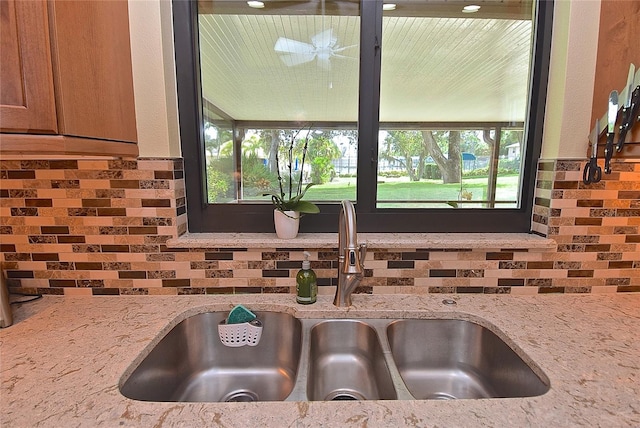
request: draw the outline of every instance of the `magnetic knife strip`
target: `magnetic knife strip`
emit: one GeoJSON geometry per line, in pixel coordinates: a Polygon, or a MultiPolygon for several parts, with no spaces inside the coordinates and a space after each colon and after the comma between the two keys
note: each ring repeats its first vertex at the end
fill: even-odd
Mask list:
{"type": "MultiPolygon", "coordinates": [[[[619,95],[619,100],[624,100],[628,98],[630,92],[635,93],[640,93],[640,68],[635,71],[632,85],[626,85],[619,95]]],[[[597,135],[599,139],[608,129],[609,113],[605,112],[603,116],[599,118],[591,131],[591,135],[597,135]]],[[[640,103],[640,100],[636,100],[636,117],[632,118],[631,127],[637,122],[640,121],[637,111],[638,111],[637,103],[640,103]]],[[[620,103],[618,106],[618,111],[624,108],[624,104],[620,103]]],[[[633,64],[631,66],[635,68],[633,64]]],[[[637,95],[636,98],[640,98],[637,95]]]]}

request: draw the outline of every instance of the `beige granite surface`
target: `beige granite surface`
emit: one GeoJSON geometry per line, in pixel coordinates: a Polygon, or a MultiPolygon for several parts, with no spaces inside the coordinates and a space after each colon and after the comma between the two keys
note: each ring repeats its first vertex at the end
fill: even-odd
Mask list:
{"type": "Polygon", "coordinates": [[[640,322],[640,294],[618,295],[553,295],[522,297],[479,295],[454,295],[457,306],[442,305],[443,296],[353,296],[354,304],[350,309],[333,308],[330,296],[321,296],[315,305],[297,306],[292,295],[61,297],[46,297],[27,309],[16,308],[16,325],[0,330],[0,427],[414,427],[636,427],[640,426],[640,342],[637,335],[640,322]],[[526,398],[466,400],[216,403],[162,403],[133,401],[122,396],[117,388],[122,377],[162,333],[191,314],[213,310],[227,310],[239,302],[252,309],[285,311],[301,318],[344,317],[384,318],[460,318],[476,320],[507,336],[512,344],[527,355],[550,379],[551,389],[542,396],[526,398]]]}
{"type": "MultiPolygon", "coordinates": [[[[367,243],[369,248],[417,248],[440,249],[491,248],[508,249],[539,249],[543,250],[554,249],[556,245],[555,241],[537,235],[524,233],[358,233],[358,243],[367,243]]],[[[337,233],[301,233],[294,239],[280,239],[273,233],[187,233],[177,238],[168,240],[167,246],[174,248],[243,247],[252,248],[337,248],[337,233]]]]}

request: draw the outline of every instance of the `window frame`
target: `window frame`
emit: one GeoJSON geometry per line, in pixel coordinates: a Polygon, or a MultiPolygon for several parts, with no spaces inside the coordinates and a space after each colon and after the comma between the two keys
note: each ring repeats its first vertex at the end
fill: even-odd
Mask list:
{"type": "MultiPolygon", "coordinates": [[[[382,39],[382,0],[367,1],[361,0],[361,37],[358,124],[359,143],[357,200],[358,232],[481,232],[514,233],[530,232],[534,198],[537,162],[541,152],[551,46],[554,0],[537,0],[536,14],[534,18],[533,59],[530,83],[529,116],[525,123],[527,139],[523,160],[522,183],[520,208],[411,209],[393,208],[376,208],[377,154],[377,136],[379,125],[380,79],[381,50],[378,41],[382,39]],[[364,22],[376,22],[365,26],[364,22]]],[[[188,221],[188,228],[191,233],[220,232],[273,232],[273,205],[267,203],[207,204],[204,150],[204,125],[202,107],[198,37],[197,1],[187,0],[172,0],[177,88],[182,156],[184,160],[188,221]]],[[[306,216],[300,224],[300,232],[335,232],[340,204],[319,204],[321,213],[306,216]]]]}

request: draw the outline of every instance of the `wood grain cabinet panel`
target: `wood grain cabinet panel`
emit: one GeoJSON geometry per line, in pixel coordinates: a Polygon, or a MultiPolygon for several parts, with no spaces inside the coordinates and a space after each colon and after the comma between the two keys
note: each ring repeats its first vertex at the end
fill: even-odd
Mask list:
{"type": "Polygon", "coordinates": [[[82,155],[137,156],[138,151],[127,0],[93,1],[79,0],[0,0],[0,24],[2,57],[0,72],[0,154],[59,154],[82,155]]]}
{"type": "Polygon", "coordinates": [[[137,142],[132,72],[128,9],[126,0],[108,1],[81,1],[57,1],[50,3],[53,26],[52,36],[56,86],[59,96],[58,110],[61,133],[65,135],[129,142],[137,142]]]}
{"type": "Polygon", "coordinates": [[[54,134],[58,132],[48,28],[47,5],[45,1],[26,1],[0,0],[0,50],[2,54],[0,65],[1,88],[0,93],[0,131],[5,132],[28,133],[45,133],[54,134]]]}
{"type": "MultiPolygon", "coordinates": [[[[603,116],[607,110],[609,93],[613,90],[622,91],[626,83],[630,64],[634,63],[637,70],[640,66],[640,0],[602,0],[601,8],[597,56],[591,124],[592,127],[596,119],[603,116]]],[[[640,123],[636,123],[627,138],[628,142],[622,152],[614,154],[614,158],[640,158],[640,123]]],[[[599,153],[603,156],[605,141],[604,134],[600,139],[599,153]]],[[[588,130],[584,135],[588,135],[588,130]]]]}

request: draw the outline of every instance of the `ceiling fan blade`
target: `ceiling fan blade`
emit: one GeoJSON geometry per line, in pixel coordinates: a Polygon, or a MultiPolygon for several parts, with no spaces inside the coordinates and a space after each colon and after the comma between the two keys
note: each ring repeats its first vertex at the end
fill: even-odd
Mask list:
{"type": "Polygon", "coordinates": [[[277,52],[308,55],[309,54],[314,54],[315,50],[314,46],[310,45],[310,44],[290,39],[282,37],[279,37],[275,44],[274,49],[277,52]]]}
{"type": "Polygon", "coordinates": [[[312,61],[316,55],[312,53],[310,54],[297,54],[288,54],[280,55],[280,59],[289,67],[312,61]]]}
{"type": "Polygon", "coordinates": [[[342,58],[347,59],[354,60],[357,59],[351,56],[339,54],[332,54],[333,57],[342,58]]]}
{"type": "Polygon", "coordinates": [[[333,34],[333,29],[331,28],[313,36],[311,39],[313,46],[317,48],[327,48],[335,46],[337,42],[337,38],[333,34]]]}
{"type": "Polygon", "coordinates": [[[347,49],[348,49],[359,46],[356,44],[348,46],[347,46],[335,49],[333,51],[334,54],[338,52],[341,52],[347,49]]]}

